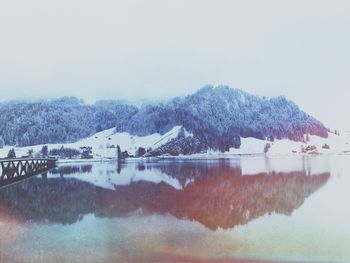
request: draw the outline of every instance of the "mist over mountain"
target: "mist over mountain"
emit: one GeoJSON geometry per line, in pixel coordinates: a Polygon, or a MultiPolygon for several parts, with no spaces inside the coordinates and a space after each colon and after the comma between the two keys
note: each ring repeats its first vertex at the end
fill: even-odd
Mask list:
{"type": "Polygon", "coordinates": [[[158,132],[164,134],[177,125],[181,125],[206,147],[223,151],[227,150],[231,147],[240,148],[240,137],[251,137],[272,140],[285,138],[298,141],[303,140],[306,134],[328,137],[327,129],[321,122],[299,109],[297,105],[284,97],[267,98],[252,95],[238,89],[234,89],[224,86],[206,86],[195,93],[184,97],[178,97],[168,102],[149,104],[138,107],[130,105],[124,102],[111,100],[99,101],[92,105],[85,104],[80,100],[74,97],[66,97],[58,99],[33,102],[6,102],[0,104],[0,135],[8,145],[24,146],[37,144],[73,142],[102,130],[115,127],[117,132],[127,132],[133,135],[144,136],[158,132]]]}

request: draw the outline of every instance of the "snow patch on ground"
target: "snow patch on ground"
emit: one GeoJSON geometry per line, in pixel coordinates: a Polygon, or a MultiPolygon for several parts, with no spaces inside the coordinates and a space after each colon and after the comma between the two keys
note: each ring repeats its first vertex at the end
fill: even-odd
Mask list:
{"type": "Polygon", "coordinates": [[[264,154],[265,146],[268,142],[271,146],[266,154],[270,155],[281,155],[302,154],[302,148],[306,149],[309,146],[316,146],[316,152],[320,154],[343,154],[350,153],[350,139],[349,134],[345,133],[344,135],[336,135],[330,132],[328,138],[324,138],[316,136],[309,136],[309,141],[305,142],[298,142],[285,139],[281,140],[276,140],[273,142],[266,141],[253,138],[241,138],[241,145],[240,149],[231,148],[228,154],[264,154]],[[329,146],[329,150],[324,148],[325,144],[329,146]]]}

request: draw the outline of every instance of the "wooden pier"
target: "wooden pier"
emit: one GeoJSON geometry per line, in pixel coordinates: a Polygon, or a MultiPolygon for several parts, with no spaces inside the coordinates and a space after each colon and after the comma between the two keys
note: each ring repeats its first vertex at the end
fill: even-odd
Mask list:
{"type": "Polygon", "coordinates": [[[28,178],[37,175],[41,174],[55,167],[57,159],[55,158],[15,158],[13,159],[0,159],[0,168],[1,172],[0,183],[0,187],[2,187],[28,178]]]}

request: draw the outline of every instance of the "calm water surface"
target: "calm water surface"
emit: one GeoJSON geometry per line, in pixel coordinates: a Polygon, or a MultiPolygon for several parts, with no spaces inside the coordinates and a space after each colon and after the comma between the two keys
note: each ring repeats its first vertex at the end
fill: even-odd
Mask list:
{"type": "Polygon", "coordinates": [[[115,163],[67,164],[59,166],[46,174],[0,189],[0,262],[51,262],[55,263],[88,262],[100,263],[119,262],[238,262],[244,260],[256,260],[284,262],[350,262],[350,156],[282,157],[278,158],[248,157],[226,160],[166,161],[136,162],[119,165],[115,163]]]}

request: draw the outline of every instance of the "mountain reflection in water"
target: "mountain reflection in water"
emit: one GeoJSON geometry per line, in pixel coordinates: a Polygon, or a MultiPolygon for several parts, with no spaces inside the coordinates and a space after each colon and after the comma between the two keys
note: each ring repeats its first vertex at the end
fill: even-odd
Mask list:
{"type": "MultiPolygon", "coordinates": [[[[20,221],[47,221],[51,223],[71,224],[80,220],[86,215],[92,213],[97,217],[125,217],[136,211],[141,211],[145,214],[170,214],[181,219],[195,220],[210,229],[215,230],[219,228],[228,229],[233,228],[238,225],[243,225],[254,219],[268,214],[277,213],[289,215],[303,204],[306,199],[326,183],[331,176],[328,172],[311,175],[305,171],[260,173],[251,175],[243,175],[240,166],[233,166],[226,162],[210,163],[177,163],[157,165],[138,164],[133,173],[154,172],[177,181],[181,188],[176,188],[164,181],[156,182],[145,179],[119,185],[115,184],[113,189],[109,189],[98,186],[92,182],[81,180],[82,176],[76,179],[73,174],[80,174],[86,178],[95,173],[91,165],[85,165],[61,166],[44,175],[27,180],[0,190],[0,210],[20,221]]],[[[120,176],[120,167],[109,173],[112,178],[120,176]]]]}

